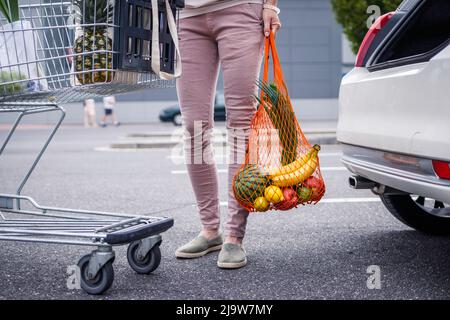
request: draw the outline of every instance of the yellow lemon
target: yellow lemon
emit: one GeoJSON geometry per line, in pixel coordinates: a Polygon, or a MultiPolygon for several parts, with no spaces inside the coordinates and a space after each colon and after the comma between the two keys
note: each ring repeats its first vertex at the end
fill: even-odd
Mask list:
{"type": "Polygon", "coordinates": [[[269,208],[270,203],[267,201],[265,197],[258,197],[254,202],[253,206],[256,211],[260,212],[264,212],[268,210],[269,208]]]}
{"type": "Polygon", "coordinates": [[[264,195],[267,201],[272,202],[270,203],[276,204],[282,202],[284,199],[283,193],[281,189],[278,187],[273,185],[268,187],[265,190],[264,195]]]}

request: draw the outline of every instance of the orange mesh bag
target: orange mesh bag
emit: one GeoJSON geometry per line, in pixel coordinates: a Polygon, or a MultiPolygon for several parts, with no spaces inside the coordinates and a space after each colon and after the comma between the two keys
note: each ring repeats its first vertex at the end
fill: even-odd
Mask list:
{"type": "Polygon", "coordinates": [[[258,109],[252,121],[250,134],[244,163],[234,177],[233,186],[234,195],[238,202],[250,212],[273,210],[289,210],[296,207],[300,204],[316,204],[323,196],[325,192],[325,185],[320,170],[318,154],[320,150],[320,145],[311,146],[302,131],[293,110],[284,80],[273,34],[266,38],[264,58],[264,69],[263,80],[257,80],[261,92],[260,97],[255,97],[259,103],[258,109]],[[273,81],[269,83],[269,56],[272,52],[273,68],[273,81]]]}

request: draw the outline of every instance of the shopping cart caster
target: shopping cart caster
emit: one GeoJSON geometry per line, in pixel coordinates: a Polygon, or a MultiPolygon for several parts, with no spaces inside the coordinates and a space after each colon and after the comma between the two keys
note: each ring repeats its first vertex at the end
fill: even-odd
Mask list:
{"type": "Polygon", "coordinates": [[[114,280],[114,271],[113,267],[114,253],[110,248],[105,251],[100,249],[94,251],[90,254],[84,256],[79,260],[78,265],[80,272],[80,287],[89,294],[96,295],[102,294],[110,288],[114,280]]]}
{"type": "Polygon", "coordinates": [[[162,239],[160,235],[157,235],[137,241],[132,242],[128,247],[127,254],[127,258],[130,266],[133,270],[139,274],[149,274],[158,268],[161,261],[161,255],[160,246],[162,239]]]}

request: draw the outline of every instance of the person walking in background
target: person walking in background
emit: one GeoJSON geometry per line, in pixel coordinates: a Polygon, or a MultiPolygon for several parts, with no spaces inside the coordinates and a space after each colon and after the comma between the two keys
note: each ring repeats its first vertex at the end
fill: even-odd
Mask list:
{"type": "Polygon", "coordinates": [[[84,113],[84,126],[87,128],[93,128],[97,127],[96,116],[95,103],[94,99],[86,99],[83,101],[84,113]]]}
{"type": "Polygon", "coordinates": [[[111,118],[112,120],[113,125],[118,126],[120,125],[120,123],[117,119],[114,112],[115,107],[116,103],[116,100],[114,96],[107,96],[103,98],[104,112],[104,114],[101,120],[100,124],[102,127],[106,127],[107,123],[106,122],[108,118],[111,118]]]}
{"type": "Polygon", "coordinates": [[[177,89],[184,126],[186,131],[185,140],[187,167],[194,192],[202,224],[202,229],[199,235],[191,241],[176,250],[176,258],[198,258],[212,251],[221,250],[216,264],[221,268],[239,268],[245,266],[247,262],[246,253],[242,245],[247,223],[248,211],[241,207],[234,197],[232,187],[233,178],[244,159],[246,144],[241,142],[247,142],[252,120],[257,108],[257,102],[252,96],[257,94],[256,78],[258,79],[263,53],[264,37],[276,32],[281,26],[278,16],[277,0],[205,0],[201,1],[185,0],[186,8],[180,12],[179,31],[182,68],[182,75],[177,81],[177,89]],[[224,225],[225,235],[224,241],[220,232],[220,207],[216,164],[212,161],[196,161],[198,155],[203,155],[203,159],[213,159],[210,137],[213,126],[213,104],[216,88],[219,66],[221,66],[223,74],[225,103],[227,111],[227,128],[232,160],[228,169],[228,217],[224,225]]]}

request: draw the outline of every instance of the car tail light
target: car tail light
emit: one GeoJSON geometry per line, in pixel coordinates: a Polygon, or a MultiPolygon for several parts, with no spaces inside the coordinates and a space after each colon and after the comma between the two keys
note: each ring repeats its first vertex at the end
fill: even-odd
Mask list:
{"type": "Polygon", "coordinates": [[[374,40],[376,36],[383,27],[388,23],[390,19],[394,16],[395,12],[391,12],[386,14],[379,17],[373,24],[370,28],[365,37],[360,47],[357,55],[355,67],[363,67],[366,56],[368,51],[374,40]]]}
{"type": "Polygon", "coordinates": [[[438,177],[442,179],[449,179],[450,181],[450,163],[448,162],[434,160],[433,163],[433,167],[438,177]]]}

